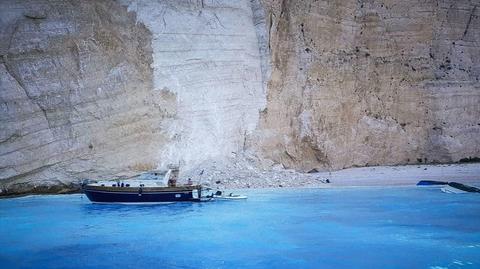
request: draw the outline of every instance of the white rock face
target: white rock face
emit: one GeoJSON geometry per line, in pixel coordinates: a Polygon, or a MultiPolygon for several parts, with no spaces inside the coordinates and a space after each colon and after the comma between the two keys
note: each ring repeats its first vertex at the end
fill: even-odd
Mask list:
{"type": "Polygon", "coordinates": [[[144,1],[127,0],[122,3],[128,6],[128,10],[136,12],[138,21],[146,25],[152,34],[154,91],[171,91],[177,96],[177,113],[175,118],[161,124],[172,141],[166,147],[159,149],[160,168],[172,163],[180,164],[185,169],[210,158],[216,158],[243,150],[246,137],[256,128],[259,112],[265,105],[259,44],[255,30],[251,4],[249,0],[233,1],[229,0],[217,1],[164,1],[160,0],[144,1]]]}

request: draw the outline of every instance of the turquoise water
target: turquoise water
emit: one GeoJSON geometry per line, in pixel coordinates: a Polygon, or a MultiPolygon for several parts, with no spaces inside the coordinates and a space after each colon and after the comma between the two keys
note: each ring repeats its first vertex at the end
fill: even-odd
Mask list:
{"type": "Polygon", "coordinates": [[[82,195],[33,196],[0,200],[0,268],[375,268],[480,268],[480,194],[446,194],[435,188],[412,188],[365,188],[286,190],[260,190],[248,191],[249,199],[245,201],[231,201],[200,203],[184,203],[150,206],[93,205],[82,195]]]}

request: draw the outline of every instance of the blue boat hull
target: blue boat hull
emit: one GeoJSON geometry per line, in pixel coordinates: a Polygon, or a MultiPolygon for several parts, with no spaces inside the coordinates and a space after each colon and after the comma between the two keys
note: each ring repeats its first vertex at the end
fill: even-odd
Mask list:
{"type": "Polygon", "coordinates": [[[480,193],[480,188],[475,187],[459,183],[455,182],[449,182],[448,184],[449,186],[463,191],[468,192],[480,193]]]}
{"type": "Polygon", "coordinates": [[[422,180],[420,181],[415,185],[419,186],[423,186],[440,185],[446,185],[449,183],[447,182],[440,181],[426,180],[422,180]]]}
{"type": "Polygon", "coordinates": [[[153,190],[129,188],[117,189],[112,188],[111,190],[104,188],[90,188],[84,188],[84,192],[90,201],[94,203],[159,203],[182,202],[188,201],[193,202],[200,201],[201,192],[200,188],[175,188],[171,189],[167,188],[160,190],[157,188],[153,190]]]}

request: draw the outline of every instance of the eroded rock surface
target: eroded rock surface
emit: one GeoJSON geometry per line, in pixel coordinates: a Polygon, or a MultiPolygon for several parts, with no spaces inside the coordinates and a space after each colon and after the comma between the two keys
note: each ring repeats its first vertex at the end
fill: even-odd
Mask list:
{"type": "Polygon", "coordinates": [[[265,107],[265,97],[262,76],[260,54],[251,4],[249,0],[233,1],[228,0],[212,1],[165,1],[161,0],[147,1],[128,0],[123,3],[137,14],[139,22],[143,23],[152,33],[154,84],[155,90],[167,89],[176,94],[178,103],[177,116],[163,125],[171,141],[166,147],[157,149],[161,160],[160,166],[164,167],[170,163],[178,163],[186,170],[205,160],[228,156],[233,152],[240,152],[244,150],[246,137],[257,127],[259,111],[265,107]]]}
{"type": "Polygon", "coordinates": [[[157,149],[166,141],[160,130],[160,124],[163,119],[171,117],[175,114],[175,94],[167,91],[152,91],[152,70],[151,33],[140,23],[136,21],[135,15],[113,1],[0,1],[0,8],[0,167],[0,180],[4,194],[42,190],[61,191],[63,183],[66,190],[71,189],[70,183],[86,177],[112,176],[133,171],[137,168],[156,166],[157,149]]]}
{"type": "Polygon", "coordinates": [[[454,162],[466,157],[480,156],[480,46],[480,1],[273,1],[265,0],[268,40],[271,55],[272,73],[268,83],[267,106],[261,115],[260,135],[254,137],[253,144],[259,145],[264,157],[304,171],[314,168],[336,169],[354,166],[442,162],[454,162]]]}

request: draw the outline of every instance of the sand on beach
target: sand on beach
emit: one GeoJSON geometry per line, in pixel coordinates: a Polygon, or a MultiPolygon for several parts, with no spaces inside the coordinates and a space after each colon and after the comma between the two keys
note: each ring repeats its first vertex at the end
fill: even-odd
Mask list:
{"type": "Polygon", "coordinates": [[[413,165],[395,166],[378,166],[372,167],[350,168],[331,172],[325,171],[313,173],[302,173],[289,169],[282,169],[274,171],[255,171],[244,169],[218,169],[222,172],[214,171],[202,179],[201,184],[209,187],[223,189],[254,188],[274,188],[285,187],[289,188],[302,187],[326,188],[331,187],[391,186],[403,186],[414,185],[421,180],[429,180],[466,183],[467,184],[480,185],[480,163],[468,163],[464,164],[413,165]],[[327,179],[331,183],[326,183],[327,179]]]}
{"type": "Polygon", "coordinates": [[[395,166],[383,166],[355,168],[346,169],[333,172],[323,172],[317,173],[331,180],[331,186],[384,186],[407,185],[415,185],[419,180],[453,181],[463,183],[477,184],[480,183],[480,163],[472,163],[470,164],[453,164],[431,165],[417,165],[395,166]]]}

